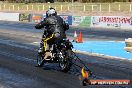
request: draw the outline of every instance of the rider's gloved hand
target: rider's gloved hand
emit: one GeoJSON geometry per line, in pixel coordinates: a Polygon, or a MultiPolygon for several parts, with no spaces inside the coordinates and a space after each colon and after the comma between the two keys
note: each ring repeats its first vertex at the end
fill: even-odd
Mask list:
{"type": "Polygon", "coordinates": [[[66,22],[63,26],[65,31],[69,29],[69,26],[66,22]]]}
{"type": "Polygon", "coordinates": [[[36,29],[40,29],[44,27],[41,22],[39,23],[35,26],[36,29]]]}

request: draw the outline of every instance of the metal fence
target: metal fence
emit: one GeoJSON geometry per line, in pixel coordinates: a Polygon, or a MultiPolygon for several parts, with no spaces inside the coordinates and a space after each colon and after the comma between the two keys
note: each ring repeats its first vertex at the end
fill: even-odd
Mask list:
{"type": "Polygon", "coordinates": [[[125,12],[132,12],[132,4],[130,3],[124,3],[126,4],[120,3],[112,3],[114,4],[106,3],[101,3],[91,4],[93,3],[89,4],[57,4],[59,5],[53,4],[6,4],[2,3],[1,5],[0,3],[0,11],[44,11],[51,7],[53,7],[58,11],[73,11],[88,12],[120,12],[118,11],[125,12]]]}

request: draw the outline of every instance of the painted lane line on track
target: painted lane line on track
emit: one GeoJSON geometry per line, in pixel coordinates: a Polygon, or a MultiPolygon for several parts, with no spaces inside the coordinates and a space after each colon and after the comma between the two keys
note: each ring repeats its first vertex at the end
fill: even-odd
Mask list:
{"type": "Polygon", "coordinates": [[[24,77],[22,74],[17,74],[12,71],[8,70],[10,69],[4,68],[0,68],[0,77],[1,75],[0,82],[0,88],[14,88],[15,85],[15,88],[21,88],[22,86],[26,88],[30,87],[28,85],[30,84],[30,86],[34,83],[35,83],[35,81],[29,78],[24,77]]]}
{"type": "Polygon", "coordinates": [[[0,39],[0,43],[3,44],[4,44],[16,47],[27,49],[34,51],[38,51],[33,48],[29,47],[29,45],[27,44],[22,44],[24,45],[16,44],[18,43],[11,40],[6,40],[0,39]],[[26,45],[27,45],[27,46],[26,47],[26,45]]]}
{"type": "MultiPolygon", "coordinates": [[[[8,52],[6,52],[0,51],[0,54],[10,57],[14,58],[15,59],[20,61],[24,61],[32,63],[35,63],[37,61],[26,57],[19,56],[8,52]]],[[[106,77],[102,77],[98,76],[100,77],[97,76],[97,78],[104,79],[108,79],[106,77]]],[[[19,45],[16,46],[16,44],[15,47],[20,47],[21,49],[21,46],[19,45]]],[[[13,45],[14,45],[14,44],[10,44],[13,45]]],[[[24,48],[24,47],[23,46],[23,48],[24,48]]],[[[27,49],[27,48],[26,47],[26,49],[27,49]]]]}
{"type": "Polygon", "coordinates": [[[38,45],[41,43],[39,42],[33,42],[29,44],[38,45]]]}
{"type": "MultiPolygon", "coordinates": [[[[31,63],[35,63],[37,61],[29,58],[28,58],[20,56],[6,52],[0,51],[0,54],[7,56],[20,61],[25,61],[31,63]]],[[[96,76],[97,79],[108,79],[108,78],[100,76],[96,76]]],[[[101,74],[100,73],[100,75],[101,75],[101,74]]]]}
{"type": "Polygon", "coordinates": [[[81,43],[76,44],[78,43],[73,43],[75,49],[79,50],[83,52],[83,51],[86,52],[96,53],[102,55],[103,56],[107,56],[115,58],[118,58],[131,60],[132,59],[131,56],[132,58],[132,53],[126,53],[128,52],[124,50],[125,44],[126,43],[122,42],[117,41],[119,42],[115,41],[86,41],[88,42],[84,41],[84,43],[80,44],[81,43]]]}
{"type": "MultiPolygon", "coordinates": [[[[26,46],[28,44],[22,45],[18,44],[15,42],[10,40],[6,40],[0,39],[0,43],[3,44],[5,44],[11,46],[20,48],[25,49],[27,49],[33,51],[38,51],[36,50],[33,48],[32,48],[28,46],[30,45],[26,46]]],[[[29,58],[16,55],[9,52],[0,51],[0,54],[7,56],[12,57],[18,60],[25,61],[31,61],[32,63],[32,61],[36,62],[37,61],[29,58]]]]}
{"type": "MultiPolygon", "coordinates": [[[[90,55],[103,57],[113,59],[111,58],[122,60],[120,59],[125,60],[129,60],[127,59],[122,57],[112,56],[98,53],[90,52],[85,51],[81,51],[77,49],[72,49],[75,51],[79,52],[83,54],[86,54],[90,55]]],[[[34,42],[30,43],[30,44],[38,46],[40,42],[34,42]]],[[[118,42],[123,43],[123,41],[107,41],[110,42],[118,42]]],[[[132,59],[128,59],[131,61],[132,61],[132,59]]]]}
{"type": "MultiPolygon", "coordinates": [[[[105,60],[104,62],[98,62],[98,63],[100,63],[100,64],[106,64],[106,65],[110,65],[110,66],[117,66],[117,65],[111,63],[111,64],[108,63],[109,59],[111,59],[112,60],[113,59],[113,60],[119,60],[119,61],[128,61],[126,58],[120,58],[120,57],[116,57],[116,56],[109,56],[109,55],[105,55],[105,54],[99,54],[99,53],[91,53],[91,52],[87,52],[87,51],[80,51],[81,50],[73,49],[74,52],[76,52],[76,53],[81,53],[81,54],[90,55],[90,56],[97,56],[97,57],[109,58],[108,60],[105,60]]],[[[118,67],[120,67],[120,68],[124,68],[124,69],[130,69],[131,71],[132,69],[128,68],[125,66],[118,65],[118,67]]],[[[38,46],[39,45],[39,42],[34,42],[30,44],[36,45],[38,46]]],[[[131,58],[129,61],[132,62],[131,58]]],[[[109,42],[113,42],[113,41],[109,41],[109,42]]],[[[96,63],[97,63],[97,62],[96,63]]]]}
{"type": "MultiPolygon", "coordinates": [[[[112,59],[124,60],[128,61],[129,60],[128,59],[124,58],[113,56],[103,54],[91,52],[84,51],[76,50],[74,49],[75,52],[85,54],[95,56],[103,57],[107,58],[112,59]]],[[[132,59],[129,59],[131,61],[132,61],[132,59]]]]}
{"type": "Polygon", "coordinates": [[[4,29],[4,31],[2,30],[0,30],[0,33],[3,33],[13,35],[23,36],[28,37],[37,38],[41,39],[42,37],[38,35],[34,35],[35,33],[30,32],[26,32],[28,34],[24,34],[26,33],[22,31],[20,31],[16,30],[18,31],[12,30],[10,30],[10,32],[6,30],[8,29],[4,29]]]}
{"type": "Polygon", "coordinates": [[[27,61],[30,62],[28,61],[32,62],[36,62],[37,61],[26,57],[19,56],[15,54],[9,53],[11,52],[6,52],[0,51],[0,54],[10,57],[11,57],[17,60],[23,61],[27,61]]]}
{"type": "MultiPolygon", "coordinates": [[[[30,63],[35,63],[37,60],[34,60],[26,57],[19,56],[15,54],[13,54],[9,52],[3,52],[3,51],[0,51],[0,54],[7,56],[20,61],[25,61],[30,63]]],[[[107,79],[105,77],[98,77],[98,76],[96,78],[99,78],[99,79],[107,79]]],[[[20,46],[17,46],[17,47],[20,47],[20,46]]],[[[15,45],[16,46],[16,45],[15,45]]],[[[26,48],[27,49],[27,48],[26,48]]]]}
{"type": "MultiPolygon", "coordinates": [[[[122,60],[126,60],[127,62],[127,59],[115,57],[102,54],[94,53],[90,53],[90,52],[75,50],[74,48],[74,52],[81,53],[82,54],[95,56],[108,58],[111,59],[117,59],[121,61],[122,60]]],[[[1,40],[0,43],[6,44],[12,46],[21,48],[28,49],[34,51],[38,51],[33,49],[35,48],[28,47],[29,45],[28,46],[22,45],[20,45],[10,40],[4,40],[0,39],[1,40]]],[[[39,42],[32,42],[34,43],[30,43],[31,46],[31,44],[34,45],[38,46],[39,44],[39,42]]],[[[103,64],[115,66],[113,65],[105,62],[107,62],[106,60],[104,63],[102,62],[98,62],[103,64]]],[[[30,58],[25,58],[24,56],[25,60],[28,60],[30,58]]],[[[125,68],[127,67],[121,66],[119,67],[124,68],[125,68]]],[[[5,53],[3,51],[4,56],[5,55],[8,53],[5,53]]],[[[12,56],[14,54],[8,54],[10,55],[12,56]]],[[[21,56],[17,56],[20,57],[21,59],[21,56]]],[[[2,51],[1,50],[1,52],[2,52],[2,51]]],[[[32,59],[31,58],[31,60],[32,60],[32,59]]],[[[130,61],[130,60],[129,59],[129,61],[130,61]]],[[[132,61],[132,60],[131,59],[131,61],[132,61]]],[[[129,69],[130,69],[130,68],[129,67],[129,69]]]]}
{"type": "MultiPolygon", "coordinates": [[[[36,51],[38,50],[33,50],[35,49],[28,46],[22,45],[20,45],[15,42],[10,40],[6,40],[0,39],[0,43],[5,44],[16,47],[27,49],[35,51],[36,51]]],[[[113,56],[105,55],[106,54],[93,53],[94,52],[91,53],[86,51],[82,51],[75,49],[72,50],[79,52],[83,54],[87,54],[90,55],[103,57],[113,59],[113,58],[116,59],[122,60],[120,59],[127,60],[125,58],[121,58],[113,56]]],[[[39,45],[39,42],[33,42],[29,44],[37,46],[39,45]]],[[[27,43],[26,45],[28,45],[27,43]]],[[[130,61],[132,61],[131,59],[130,61]]]]}
{"type": "MultiPolygon", "coordinates": [[[[124,66],[119,64],[113,64],[111,60],[116,60],[116,59],[120,61],[128,61],[127,59],[122,59],[117,57],[112,57],[112,56],[105,56],[105,55],[101,55],[96,53],[89,53],[89,52],[85,52],[85,51],[74,50],[74,52],[76,52],[76,53],[84,54],[84,55],[97,56],[97,57],[109,58],[104,60],[104,61],[99,61],[94,63],[105,64],[105,65],[114,66],[114,67],[118,67],[123,69],[129,69],[132,70],[132,68],[127,66],[124,66]],[[110,61],[111,63],[109,63],[110,61]],[[110,60],[110,59],[112,59],[110,60]]],[[[132,60],[129,60],[130,62],[132,62],[132,60]]],[[[86,60],[87,61],[87,60],[86,60]]],[[[114,62],[114,61],[113,62],[114,62]]]]}

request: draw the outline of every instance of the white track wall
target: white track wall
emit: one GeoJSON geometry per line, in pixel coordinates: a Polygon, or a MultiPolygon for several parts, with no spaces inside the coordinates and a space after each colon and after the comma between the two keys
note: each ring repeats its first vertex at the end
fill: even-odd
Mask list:
{"type": "Polygon", "coordinates": [[[92,16],[91,19],[91,27],[98,27],[111,28],[132,28],[132,18],[131,17],[119,16],[92,16]]]}
{"type": "Polygon", "coordinates": [[[0,12],[0,20],[9,21],[19,21],[19,13],[10,13],[0,12]]]}
{"type": "MultiPolygon", "coordinates": [[[[68,24],[69,22],[69,25],[81,27],[93,27],[108,28],[114,28],[123,29],[121,28],[125,29],[123,28],[131,29],[132,27],[132,17],[118,16],[76,16],[64,15],[60,15],[68,24]]],[[[42,14],[33,14],[17,13],[12,13],[0,12],[0,20],[9,21],[18,21],[33,22],[33,23],[35,22],[39,22],[45,17],[45,13],[44,15],[42,14]]]]}

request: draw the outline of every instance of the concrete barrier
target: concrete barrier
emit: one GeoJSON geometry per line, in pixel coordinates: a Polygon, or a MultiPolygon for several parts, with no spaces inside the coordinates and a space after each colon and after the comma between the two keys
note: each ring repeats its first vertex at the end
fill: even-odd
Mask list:
{"type": "Polygon", "coordinates": [[[0,12],[0,20],[9,21],[19,21],[19,13],[10,13],[0,12]]]}
{"type": "MultiPolygon", "coordinates": [[[[122,29],[131,29],[132,27],[132,17],[118,16],[82,16],[66,15],[60,15],[64,20],[64,21],[70,25],[79,27],[83,27],[87,28],[91,27],[95,28],[99,27],[100,28],[112,28],[117,29],[115,28],[122,29]]],[[[19,13],[14,13],[0,12],[0,20],[9,21],[18,21],[31,22],[36,23],[37,21],[37,23],[44,19],[47,16],[44,14],[35,14],[19,13]]]]}

